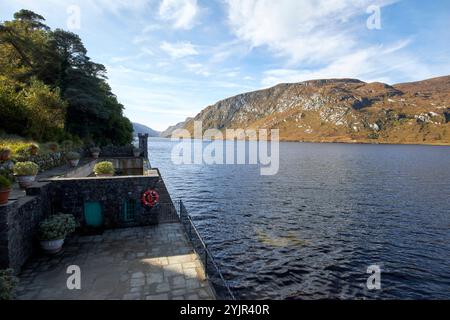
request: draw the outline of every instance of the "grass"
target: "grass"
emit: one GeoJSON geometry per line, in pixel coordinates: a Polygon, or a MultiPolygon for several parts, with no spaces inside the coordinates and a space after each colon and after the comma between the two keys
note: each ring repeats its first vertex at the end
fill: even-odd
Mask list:
{"type": "Polygon", "coordinates": [[[0,138],[0,148],[9,148],[11,151],[11,155],[13,159],[18,157],[22,158],[24,157],[31,156],[30,150],[33,145],[39,147],[39,154],[46,154],[52,152],[44,145],[40,145],[34,141],[23,138],[19,136],[9,135],[2,135],[0,138]]]}

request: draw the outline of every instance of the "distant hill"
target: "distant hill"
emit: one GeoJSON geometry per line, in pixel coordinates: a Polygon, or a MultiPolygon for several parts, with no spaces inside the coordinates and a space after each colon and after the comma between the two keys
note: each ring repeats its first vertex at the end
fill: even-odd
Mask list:
{"type": "Polygon", "coordinates": [[[193,118],[187,118],[186,120],[177,124],[173,126],[171,126],[164,131],[160,133],[160,136],[166,138],[172,137],[171,136],[173,131],[184,128],[185,124],[190,121],[192,121],[193,118]]]}
{"type": "Polygon", "coordinates": [[[354,79],[335,79],[306,81],[301,83],[283,84],[267,89],[243,94],[223,100],[205,109],[194,118],[178,125],[192,132],[194,121],[203,121],[203,130],[214,128],[221,130],[237,128],[252,129],[280,129],[280,139],[287,141],[340,142],[389,143],[450,144],[450,76],[416,82],[392,85],[381,83],[367,83],[354,79]]]}
{"type": "Polygon", "coordinates": [[[133,135],[136,136],[139,134],[137,133],[141,133],[145,134],[145,133],[149,134],[150,137],[158,137],[160,136],[160,132],[154,130],[149,127],[142,124],[136,123],[132,123],[133,127],[133,135]]]}

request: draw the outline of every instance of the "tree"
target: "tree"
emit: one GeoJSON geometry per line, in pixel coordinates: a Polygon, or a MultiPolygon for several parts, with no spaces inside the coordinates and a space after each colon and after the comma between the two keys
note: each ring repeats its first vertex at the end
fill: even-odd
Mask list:
{"type": "Polygon", "coordinates": [[[49,140],[54,140],[58,138],[63,130],[67,103],[61,99],[59,88],[51,89],[41,81],[33,79],[30,86],[23,90],[22,91],[20,96],[26,109],[29,119],[27,129],[28,135],[40,141],[49,140]]]}
{"type": "Polygon", "coordinates": [[[123,107],[117,100],[106,81],[106,68],[101,64],[93,62],[87,55],[87,51],[78,35],[59,29],[53,31],[44,24],[45,18],[29,10],[21,10],[14,15],[14,20],[0,23],[0,97],[2,116],[0,123],[4,124],[5,131],[12,133],[31,136],[37,139],[49,139],[62,130],[69,134],[86,140],[92,139],[100,144],[125,144],[132,141],[132,127],[130,122],[123,114],[123,107]]]}

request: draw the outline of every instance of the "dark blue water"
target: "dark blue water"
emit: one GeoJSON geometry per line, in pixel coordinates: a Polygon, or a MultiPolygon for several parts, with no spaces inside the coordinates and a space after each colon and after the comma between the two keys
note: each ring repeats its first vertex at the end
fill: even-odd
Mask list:
{"type": "Polygon", "coordinates": [[[183,200],[237,296],[242,299],[310,299],[323,298],[346,299],[353,298],[380,299],[450,299],[450,147],[382,145],[366,145],[287,143],[280,143],[280,172],[274,176],[261,176],[259,166],[239,165],[174,165],[171,160],[171,151],[175,143],[164,139],[154,139],[149,142],[151,165],[159,168],[173,198],[183,200]],[[367,290],[367,267],[374,264],[381,266],[381,290],[367,290]]]}

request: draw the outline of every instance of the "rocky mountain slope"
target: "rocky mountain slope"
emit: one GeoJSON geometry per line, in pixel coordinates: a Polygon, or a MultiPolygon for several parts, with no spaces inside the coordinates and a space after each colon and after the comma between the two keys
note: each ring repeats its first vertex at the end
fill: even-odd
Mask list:
{"type": "Polygon", "coordinates": [[[450,144],[450,75],[418,82],[400,84],[391,86],[383,83],[367,83],[354,79],[339,79],[315,80],[291,84],[281,84],[268,89],[242,94],[226,99],[206,108],[194,118],[177,125],[193,132],[193,121],[203,121],[203,129],[216,128],[221,130],[237,128],[250,129],[280,129],[280,139],[287,141],[350,142],[381,143],[409,143],[450,144]]]}

